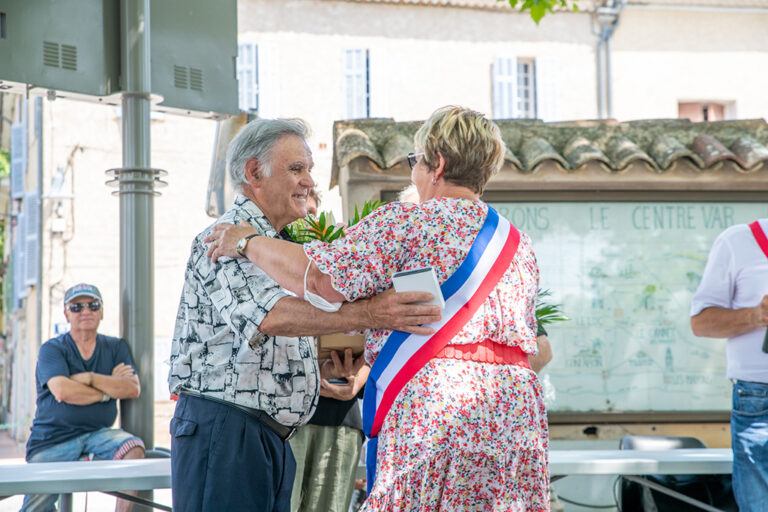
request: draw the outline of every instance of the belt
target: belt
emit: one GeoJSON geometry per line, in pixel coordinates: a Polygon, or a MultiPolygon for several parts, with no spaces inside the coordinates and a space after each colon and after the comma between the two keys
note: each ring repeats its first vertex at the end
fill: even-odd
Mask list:
{"type": "Polygon", "coordinates": [[[498,343],[488,339],[481,342],[457,345],[448,345],[435,355],[436,358],[449,359],[455,359],[485,363],[504,364],[510,364],[519,366],[530,369],[528,356],[519,346],[511,346],[498,343]]]}
{"type": "Polygon", "coordinates": [[[293,437],[297,431],[297,427],[289,427],[281,424],[275,420],[267,413],[261,410],[240,405],[193,391],[185,390],[181,390],[180,394],[191,396],[214,402],[236,409],[245,414],[255,419],[271,430],[284,441],[287,441],[293,437]]]}

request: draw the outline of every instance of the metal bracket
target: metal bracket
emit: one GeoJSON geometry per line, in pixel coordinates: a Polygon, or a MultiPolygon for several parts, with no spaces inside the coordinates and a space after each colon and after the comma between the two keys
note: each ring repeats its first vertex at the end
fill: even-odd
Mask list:
{"type": "Polygon", "coordinates": [[[146,194],[154,196],[162,195],[154,188],[161,188],[167,186],[167,182],[161,179],[169,174],[165,170],[153,168],[115,168],[105,171],[105,174],[112,178],[104,183],[108,186],[119,189],[112,192],[112,195],[117,196],[125,194],[146,194]]]}

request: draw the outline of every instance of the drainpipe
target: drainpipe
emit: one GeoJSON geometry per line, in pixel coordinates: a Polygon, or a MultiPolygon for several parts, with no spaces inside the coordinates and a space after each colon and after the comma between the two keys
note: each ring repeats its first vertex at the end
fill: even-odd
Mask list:
{"type": "Polygon", "coordinates": [[[594,19],[599,27],[596,33],[598,37],[596,52],[597,82],[597,92],[598,114],[600,119],[613,118],[612,107],[611,66],[611,38],[618,25],[620,12],[626,4],[626,0],[609,0],[606,4],[596,8],[594,19]]]}

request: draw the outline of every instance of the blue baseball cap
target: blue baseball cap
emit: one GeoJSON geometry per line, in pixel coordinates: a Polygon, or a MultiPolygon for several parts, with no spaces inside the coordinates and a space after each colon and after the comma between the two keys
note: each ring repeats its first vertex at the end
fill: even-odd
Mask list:
{"type": "Polygon", "coordinates": [[[74,299],[82,296],[91,297],[100,300],[102,300],[101,294],[96,286],[84,283],[80,283],[71,287],[65,292],[64,303],[65,305],[74,299]]]}

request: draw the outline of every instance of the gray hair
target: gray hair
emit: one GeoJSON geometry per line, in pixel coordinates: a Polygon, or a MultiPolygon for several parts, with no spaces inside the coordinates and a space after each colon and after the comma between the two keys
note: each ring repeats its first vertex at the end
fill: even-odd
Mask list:
{"type": "Polygon", "coordinates": [[[245,173],[245,165],[248,160],[254,158],[260,161],[264,167],[264,172],[267,177],[271,175],[270,154],[278,140],[285,135],[296,135],[306,140],[310,133],[308,125],[302,119],[257,119],[247,123],[230,143],[227,153],[227,166],[231,182],[238,191],[242,190],[242,185],[248,183],[245,173]]]}

